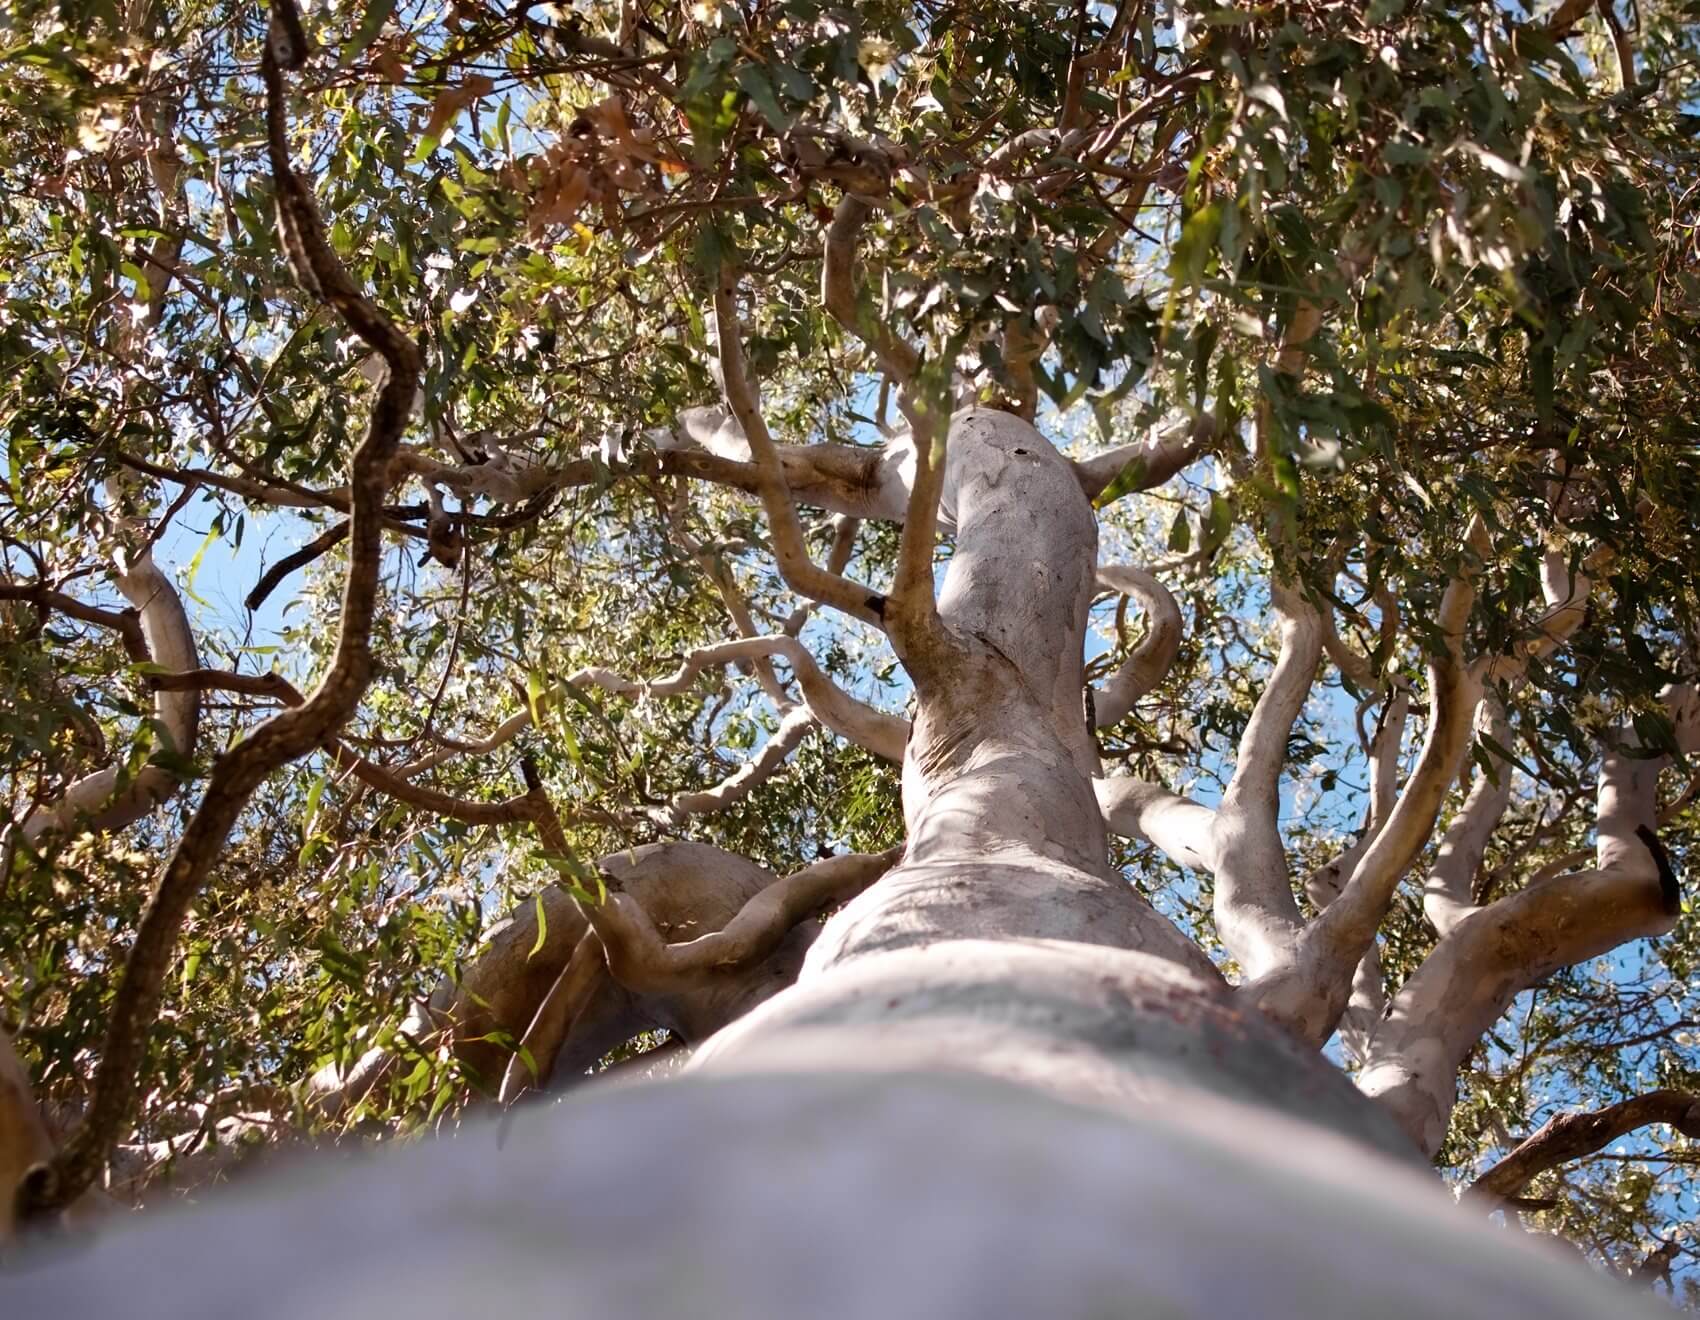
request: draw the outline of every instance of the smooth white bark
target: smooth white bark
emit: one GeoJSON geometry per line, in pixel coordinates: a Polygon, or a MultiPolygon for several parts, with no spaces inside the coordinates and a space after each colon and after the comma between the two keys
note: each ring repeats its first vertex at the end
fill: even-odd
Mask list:
{"type": "MultiPolygon", "coordinates": [[[[127,778],[124,765],[116,762],[72,782],[56,800],[33,811],[22,824],[24,838],[33,841],[48,833],[83,825],[96,830],[114,830],[129,825],[176,792],[182,781],[177,771],[149,763],[127,778]]],[[[172,673],[197,669],[199,662],[193,631],[177,590],[155,563],[150,549],[128,559],[121,556],[114,573],[115,584],[139,614],[151,662],[172,673]]],[[[155,691],[152,712],[170,752],[177,758],[192,758],[196,749],[200,707],[200,693],[189,691],[155,691]]]]}
{"type": "MultiPolygon", "coordinates": [[[[1656,829],[1658,775],[1669,758],[1634,756],[1632,747],[1606,753],[1598,790],[1596,867],[1532,885],[1465,916],[1457,922],[1394,998],[1386,1020],[1372,1042],[1370,1062],[1360,1079],[1362,1090],[1383,1105],[1426,1152],[1439,1148],[1454,1100],[1457,1070],[1466,1054],[1520,992],[1557,969],[1594,957],[1631,940],[1664,933],[1674,924],[1680,910],[1641,831],[1656,829]]],[[[1682,749],[1700,748],[1700,702],[1692,688],[1678,688],[1665,694],[1682,749]]]]}

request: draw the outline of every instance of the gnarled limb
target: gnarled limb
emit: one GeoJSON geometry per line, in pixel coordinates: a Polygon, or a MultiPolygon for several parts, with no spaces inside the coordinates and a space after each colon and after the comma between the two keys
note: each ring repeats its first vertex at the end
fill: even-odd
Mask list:
{"type": "Polygon", "coordinates": [[[1100,565],[1097,571],[1098,586],[1131,595],[1147,614],[1147,634],[1101,688],[1094,690],[1095,726],[1100,729],[1113,727],[1128,715],[1137,701],[1161,683],[1174,662],[1182,637],[1183,623],[1179,608],[1169,592],[1150,572],[1128,565],[1100,565]]]}
{"type": "Polygon", "coordinates": [[[1625,1134],[1653,1124],[1667,1124],[1686,1137],[1700,1140],[1700,1094],[1672,1089],[1659,1089],[1592,1112],[1556,1114],[1470,1185],[1467,1195],[1496,1204],[1518,1195],[1539,1173],[1591,1154],[1625,1134]]]}
{"type": "Polygon", "coordinates": [[[351,534],[340,627],[331,665],[317,689],[302,706],[279,713],[219,757],[200,805],[180,839],[141,920],[116,997],[87,1112],[49,1165],[35,1171],[18,1188],[19,1211],[29,1218],[62,1209],[89,1187],[131,1112],[149,1031],[156,1017],[179,929],[197,892],[244,805],[271,771],[309,752],[352,716],[374,668],[370,642],[382,554],[383,509],[389,463],[410,416],[422,365],[419,349],[377,306],[358,292],[326,239],[311,189],[293,170],[288,145],[282,59],[294,67],[306,56],[283,40],[280,13],[294,15],[293,0],[279,0],[261,64],[266,94],[267,149],[277,187],[280,226],[291,262],[302,285],[339,313],[350,328],[384,357],[389,373],[375,400],[368,429],[350,464],[351,534]]]}

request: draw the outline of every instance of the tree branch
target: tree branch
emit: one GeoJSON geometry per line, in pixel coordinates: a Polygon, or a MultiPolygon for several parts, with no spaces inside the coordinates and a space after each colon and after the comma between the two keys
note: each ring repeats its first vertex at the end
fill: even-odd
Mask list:
{"type": "Polygon", "coordinates": [[[1152,489],[1163,484],[1189,464],[1216,435],[1217,421],[1211,413],[1201,413],[1197,418],[1172,424],[1166,429],[1137,442],[1117,447],[1085,459],[1070,460],[1082,490],[1089,500],[1096,501],[1113,487],[1106,504],[1123,495],[1152,489]]]}
{"type": "Polygon", "coordinates": [[[1147,633],[1100,689],[1094,692],[1095,727],[1102,729],[1114,727],[1132,711],[1134,704],[1163,681],[1173,664],[1182,638],[1183,620],[1173,597],[1154,575],[1137,567],[1122,565],[1100,565],[1097,571],[1098,586],[1132,596],[1147,614],[1147,633]]]}
{"type": "Polygon", "coordinates": [[[499,1104],[509,1106],[527,1091],[543,1084],[552,1074],[561,1049],[592,999],[608,983],[609,975],[601,941],[593,930],[587,930],[575,945],[571,957],[540,1004],[504,1074],[498,1094],[499,1104]]]}
{"type": "Polygon", "coordinates": [[[1290,731],[1305,703],[1320,660],[1321,640],[1315,610],[1290,586],[1272,580],[1271,594],[1280,636],[1279,655],[1238,744],[1234,771],[1215,816],[1215,921],[1220,937],[1251,980],[1286,965],[1304,925],[1291,889],[1283,842],[1278,828],[1279,786],[1290,731]]]}
{"type": "MultiPolygon", "coordinates": [[[[1426,1151],[1438,1149],[1454,1100],[1455,1074],[1464,1057],[1520,991],[1557,970],[1611,950],[1624,942],[1669,931],[1680,912],[1675,878],[1653,829],[1658,775],[1669,757],[1635,757],[1632,748],[1613,748],[1605,757],[1598,788],[1596,867],[1529,886],[1466,916],[1443,938],[1396,995],[1359,1082],[1426,1151]]],[[[1668,689],[1665,695],[1682,751],[1700,749],[1700,700],[1691,686],[1668,689]]]]}
{"type": "Polygon", "coordinates": [[[839,324],[869,345],[885,374],[901,386],[909,384],[921,362],[917,351],[877,320],[872,308],[862,308],[854,276],[857,236],[873,212],[872,203],[848,191],[839,202],[826,234],[823,257],[822,300],[827,309],[839,324]]]}
{"type": "Polygon", "coordinates": [[[410,416],[422,365],[419,351],[379,307],[358,293],[328,243],[311,189],[291,167],[282,66],[298,67],[306,53],[288,40],[290,18],[300,31],[292,0],[275,0],[261,71],[266,93],[267,150],[276,185],[280,231],[299,282],[340,314],[349,327],[383,357],[389,371],[374,404],[367,432],[352,459],[350,556],[332,666],[303,706],[281,712],[218,757],[202,802],[187,826],[142,917],[115,1000],[87,1112],[49,1166],[19,1184],[19,1211],[26,1218],[46,1215],[68,1205],[92,1183],[131,1113],[147,1046],[182,922],[239,814],[257,787],[273,770],[309,752],[353,715],[374,668],[370,645],[382,552],[382,522],[389,463],[410,416]]]}
{"type": "Polygon", "coordinates": [[[736,272],[725,267],[715,293],[714,303],[721,369],[728,409],[738,422],[750,446],[759,478],[759,494],[767,516],[778,567],[786,583],[798,592],[876,626],[882,625],[880,597],[869,589],[819,567],[810,558],[777,449],[768,433],[745,363],[736,310],[736,272]]]}
{"type": "Polygon", "coordinates": [[[1700,1094],[1662,1088],[1595,1111],[1555,1115],[1477,1179],[1466,1194],[1496,1205],[1516,1196],[1541,1172],[1593,1153],[1630,1132],[1654,1124],[1668,1124],[1684,1136],[1700,1140],[1700,1094]]]}
{"type": "Polygon", "coordinates": [[[1360,857],[1338,896],[1302,933],[1289,960],[1266,975],[1255,977],[1239,991],[1318,1047],[1334,1030],[1348,1002],[1355,971],[1370,948],[1400,880],[1428,840],[1466,748],[1481,687],[1477,672],[1462,662],[1462,634],[1475,600],[1475,578],[1488,548],[1485,525],[1476,517],[1468,529],[1465,567],[1447,587],[1435,620],[1444,648],[1430,663],[1430,721],[1424,745],[1416,766],[1384,825],[1360,857]]]}
{"type": "MultiPolygon", "coordinates": [[[[97,831],[118,830],[132,823],[177,792],[184,780],[180,769],[195,755],[199,730],[200,702],[194,694],[160,695],[155,696],[152,713],[177,768],[151,763],[125,781],[125,766],[118,761],[68,784],[59,798],[32,811],[22,825],[22,837],[29,842],[80,823],[97,831]]],[[[83,605],[62,594],[26,587],[19,597],[0,586],[0,598],[28,599],[41,606],[118,631],[132,659],[174,669],[192,669],[200,663],[191,625],[176,589],[154,563],[150,547],[128,560],[120,553],[113,578],[131,607],[120,614],[83,605]]]]}
{"type": "Polygon", "coordinates": [[[249,611],[256,611],[283,580],[298,570],[314,562],[343,541],[349,533],[350,525],[346,518],[335,523],[308,543],[283,558],[266,570],[243,602],[249,611]]]}
{"type": "Polygon", "coordinates": [[[584,906],[585,916],[601,940],[613,979],[631,992],[662,995],[700,988],[718,976],[747,969],[766,958],[797,923],[858,895],[898,862],[904,849],[900,846],[879,854],[850,854],[829,858],[776,881],[753,896],[722,929],[679,944],[666,942],[641,904],[629,895],[611,891],[605,904],[584,906]]]}
{"type": "Polygon", "coordinates": [[[1093,786],[1108,829],[1119,835],[1151,843],[1181,867],[1212,873],[1216,866],[1215,811],[1155,784],[1131,778],[1094,778],[1093,786]]]}
{"type": "MultiPolygon", "coordinates": [[[[1443,938],[1477,907],[1472,896],[1473,882],[1489,843],[1511,801],[1513,766],[1490,749],[1486,752],[1495,764],[1495,773],[1479,772],[1463,804],[1446,831],[1424,885],[1423,906],[1425,916],[1443,938]]],[[[1503,705],[1496,694],[1488,694],[1481,703],[1487,733],[1501,746],[1509,746],[1510,732],[1503,705]]]]}

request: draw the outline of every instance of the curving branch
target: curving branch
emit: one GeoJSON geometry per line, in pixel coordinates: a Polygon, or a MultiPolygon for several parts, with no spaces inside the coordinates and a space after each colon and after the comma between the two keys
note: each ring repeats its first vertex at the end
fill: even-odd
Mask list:
{"type": "Polygon", "coordinates": [[[301,286],[337,312],[351,329],[383,357],[388,372],[374,402],[366,434],[354,453],[350,468],[351,515],[350,552],[338,635],[331,665],[314,693],[300,706],[280,712],[217,758],[200,806],[185,829],[143,915],[116,995],[89,1106],[81,1122],[49,1164],[32,1170],[18,1187],[18,1209],[25,1218],[44,1216],[65,1207],[91,1185],[131,1114],[145,1053],[183,919],[250,795],[274,770],[312,750],[352,716],[374,670],[369,636],[376,610],[388,465],[408,421],[422,368],[420,351],[380,308],[358,292],[328,242],[311,189],[292,167],[286,119],[284,68],[299,68],[307,52],[289,37],[301,31],[293,0],[277,0],[262,60],[268,157],[276,183],[280,232],[301,286]]]}
{"type": "Polygon", "coordinates": [[[1334,1030],[1349,1000],[1351,985],[1358,966],[1373,945],[1383,917],[1402,878],[1429,839],[1466,748],[1482,684],[1476,668],[1465,664],[1462,654],[1463,631],[1475,600],[1475,578],[1488,548],[1486,526],[1476,517],[1468,528],[1465,567],[1445,590],[1434,624],[1442,639],[1442,650],[1430,663],[1430,721],[1417,765],[1381,829],[1357,861],[1339,894],[1303,932],[1285,963],[1251,979],[1240,992],[1318,1047],[1334,1030]]]}
{"type": "Polygon", "coordinates": [[[1322,652],[1316,612],[1295,588],[1273,580],[1270,589],[1280,637],[1279,655],[1239,742],[1234,771],[1215,816],[1215,923],[1223,942],[1250,980],[1285,966],[1304,926],[1290,884],[1284,848],[1278,825],[1279,782],[1290,732],[1308,696],[1322,652]]]}
{"type": "MultiPolygon", "coordinates": [[[[1679,883],[1654,829],[1659,774],[1671,758],[1636,756],[1632,745],[1607,752],[1598,784],[1596,867],[1531,885],[1467,915],[1452,928],[1399,991],[1371,1045],[1370,1061],[1358,1080],[1362,1090],[1382,1104],[1424,1150],[1437,1150],[1453,1105],[1456,1072],[1468,1052],[1521,991],[1555,971],[1636,939],[1668,932],[1680,912],[1679,883]]],[[[1666,690],[1665,699],[1684,753],[1700,749],[1700,699],[1691,686],[1666,690]]]]}
{"type": "Polygon", "coordinates": [[[831,731],[895,764],[901,762],[910,722],[851,696],[824,672],[804,644],[784,634],[736,639],[704,647],[690,653],[673,674],[648,686],[649,693],[668,695],[685,690],[703,671],[712,667],[763,655],[783,658],[792,668],[808,711],[831,731]]]}
{"type": "Polygon", "coordinates": [[[899,846],[878,854],[849,854],[825,859],[779,880],[754,894],[722,929],[685,942],[667,943],[642,905],[629,895],[611,891],[605,904],[584,906],[585,916],[600,939],[612,978],[631,992],[661,994],[699,988],[718,976],[747,969],[767,957],[796,924],[858,895],[898,862],[904,850],[899,846]]]}
{"type": "Polygon", "coordinates": [[[926,684],[966,654],[963,645],[941,622],[935,590],[935,560],[940,519],[940,503],[946,482],[949,417],[928,406],[914,404],[902,393],[899,401],[911,423],[911,440],[914,446],[914,477],[899,543],[896,570],[891,591],[881,610],[882,619],[897,655],[918,685],[926,684]]]}
{"type": "MultiPolygon", "coordinates": [[[[1369,802],[1366,820],[1360,835],[1349,847],[1306,879],[1306,892],[1319,913],[1338,897],[1344,884],[1389,819],[1396,802],[1398,760],[1410,706],[1410,693],[1399,687],[1384,707],[1376,731],[1369,744],[1369,802]]],[[[1385,1010],[1387,1003],[1378,947],[1373,941],[1354,971],[1348,1001],[1339,1025],[1341,1045],[1347,1057],[1360,1064],[1366,1059],[1369,1044],[1385,1010]]]]}
{"type": "MultiPolygon", "coordinates": [[[[638,682],[601,667],[586,667],[537,697],[539,712],[552,708],[569,688],[595,686],[618,696],[671,696],[686,691],[702,673],[716,667],[767,657],[781,657],[790,664],[802,694],[802,708],[786,703],[786,710],[799,709],[831,731],[889,761],[900,762],[908,735],[908,721],[854,698],[828,676],[801,642],[784,634],[733,639],[699,648],[688,654],[673,673],[651,683],[638,682]]],[[[510,717],[489,734],[474,741],[454,743],[387,772],[398,779],[409,779],[459,756],[487,754],[510,742],[533,723],[529,706],[510,717]]]]}
{"type": "Polygon", "coordinates": [[[1538,1175],[1557,1166],[1593,1154],[1627,1133],[1655,1124],[1667,1124],[1687,1138],[1700,1139],[1700,1094],[1672,1089],[1659,1089],[1592,1112],[1556,1114],[1471,1184],[1466,1194],[1496,1207],[1517,1196],[1538,1175]]]}
{"type": "MultiPolygon", "coordinates": [[[[1486,753],[1494,764],[1494,772],[1481,771],[1443,837],[1423,887],[1423,913],[1440,936],[1447,935],[1477,907],[1472,896],[1473,883],[1489,843],[1511,802],[1513,767],[1490,748],[1486,753]]],[[[1510,730],[1502,701],[1491,693],[1483,699],[1476,722],[1502,747],[1510,745],[1510,730]]]]}
{"type": "Polygon", "coordinates": [[[1094,724],[1098,729],[1112,728],[1129,714],[1137,702],[1163,681],[1173,664],[1182,639],[1183,619],[1172,594],[1148,571],[1128,565],[1101,565],[1096,572],[1099,587],[1120,592],[1135,599],[1147,615],[1147,634],[1103,685],[1093,693],[1094,724]]]}
{"type": "Polygon", "coordinates": [[[346,518],[336,522],[305,545],[280,559],[266,570],[244,600],[244,605],[250,612],[258,610],[280,583],[295,572],[314,562],[346,539],[351,526],[346,518]]]}
{"type": "MultiPolygon", "coordinates": [[[[524,795],[495,801],[464,799],[414,783],[395,770],[379,766],[355,753],[334,735],[322,743],[336,768],[371,788],[405,804],[468,824],[483,825],[515,824],[531,821],[533,814],[524,795]]],[[[294,685],[278,673],[246,674],[207,669],[152,677],[154,685],[172,691],[222,690],[275,699],[288,708],[300,708],[307,700],[294,685]]],[[[630,825],[638,819],[625,813],[584,810],[573,813],[574,820],[607,825],[630,825]]]]}
{"type": "Polygon", "coordinates": [[[1217,866],[1216,812],[1156,784],[1131,778],[1093,779],[1093,786],[1108,829],[1119,835],[1151,843],[1177,864],[1192,870],[1213,872],[1217,866]]]}
{"type": "MultiPolygon", "coordinates": [[[[899,434],[878,448],[829,443],[779,446],[778,451],[787,487],[795,501],[853,517],[901,521],[907,508],[912,450],[907,435],[899,434]]],[[[683,409],[674,428],[650,431],[662,473],[713,480],[755,495],[760,489],[748,442],[735,418],[723,407],[683,409]]]]}
{"type": "Polygon", "coordinates": [[[777,448],[768,432],[745,362],[736,312],[736,272],[725,268],[715,292],[714,304],[720,363],[728,409],[740,426],[750,446],[759,480],[759,495],[768,520],[775,556],[783,579],[794,590],[877,627],[882,623],[882,599],[868,588],[821,568],[811,560],[777,448]]]}
{"type": "Polygon", "coordinates": [[[783,715],[776,730],[756,755],[719,783],[708,789],[677,794],[667,806],[654,813],[659,824],[675,829],[692,816],[725,810],[740,801],[779,772],[790,755],[817,724],[816,716],[806,707],[797,706],[783,715]]]}
{"type": "Polygon", "coordinates": [[[1348,684],[1361,693],[1372,693],[1384,686],[1380,671],[1391,651],[1398,632],[1400,615],[1398,603],[1391,590],[1382,583],[1375,591],[1375,599],[1381,615],[1377,650],[1373,655],[1366,655],[1347,643],[1340,635],[1332,608],[1324,606],[1319,612],[1324,653],[1337,667],[1348,684]]]}
{"type": "Polygon", "coordinates": [[[1117,447],[1085,459],[1070,460],[1082,490],[1089,500],[1097,501],[1109,490],[1108,503],[1124,495],[1152,489],[1163,484],[1193,461],[1217,434],[1217,419],[1205,411],[1195,419],[1175,423],[1141,441],[1117,447]]]}
{"type": "Polygon", "coordinates": [[[855,282],[856,238],[874,211],[871,202],[849,191],[842,198],[827,229],[823,256],[822,299],[829,313],[845,329],[861,338],[873,351],[883,373],[901,387],[911,382],[920,367],[919,352],[880,322],[871,307],[864,308],[855,282]]]}
{"type": "MultiPolygon", "coordinates": [[[[842,575],[854,555],[856,541],[861,525],[861,518],[839,513],[832,518],[833,538],[827,561],[827,570],[842,575]]],[[[791,611],[782,626],[782,630],[787,636],[798,637],[814,611],[815,602],[804,601],[791,611]]]]}
{"type": "Polygon", "coordinates": [[[59,613],[82,622],[109,629],[118,633],[128,655],[137,663],[151,660],[138,614],[133,606],[120,611],[93,606],[41,583],[0,581],[0,601],[13,601],[26,603],[39,610],[44,624],[47,614],[59,613]]]}
{"type": "MultiPolygon", "coordinates": [[[[151,549],[145,549],[129,561],[120,556],[113,579],[131,606],[121,614],[83,605],[60,593],[26,587],[17,596],[0,587],[0,599],[19,598],[119,632],[131,657],[171,670],[194,669],[199,663],[194,633],[177,591],[152,558],[151,549]]],[[[30,842],[80,824],[96,831],[118,830],[134,822],[175,793],[183,783],[180,770],[152,762],[130,777],[120,761],[71,782],[56,801],[34,809],[21,825],[23,838],[30,842]]],[[[195,694],[159,692],[153,702],[153,717],[172,756],[180,766],[194,756],[198,739],[200,704],[195,694]]]]}

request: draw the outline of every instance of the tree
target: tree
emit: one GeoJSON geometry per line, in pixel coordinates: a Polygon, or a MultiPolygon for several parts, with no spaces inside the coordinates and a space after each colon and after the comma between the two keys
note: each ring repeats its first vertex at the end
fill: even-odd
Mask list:
{"type": "MultiPolygon", "coordinates": [[[[957,1084],[832,1079],[946,1065],[1111,1111],[1125,1154],[1251,1120],[1320,1153],[1318,1125],[1400,1161],[1436,1157],[1489,1207],[1568,1234],[1617,1270],[1682,1274],[1697,1115],[1695,943],[1679,873],[1694,818],[1677,774],[1700,743],[1697,595],[1695,26],[1688,6],[1468,6],[717,3],[435,8],[140,2],[22,8],[7,53],[6,575],[6,1004],[41,1110],[6,1065],[1,1155],[25,1218],[55,1214],[100,1182],[128,1197],[229,1149],[344,1131],[406,1132],[682,1042],[729,1112],[796,1089],[869,1145],[957,1084]],[[256,579],[241,622],[194,594],[206,554],[226,542],[256,579]],[[176,582],[157,562],[182,519],[207,528],[176,582]],[[251,547],[262,533],[306,541],[261,569],[251,547]],[[1659,1123],[1669,1144],[1602,1149],[1659,1123]]],[[[1033,1135],[1055,1167],[1104,1120],[1043,1108],[1033,1135]]],[[[1563,1305],[1568,1276],[1528,1295],[1563,1305]]]]}

